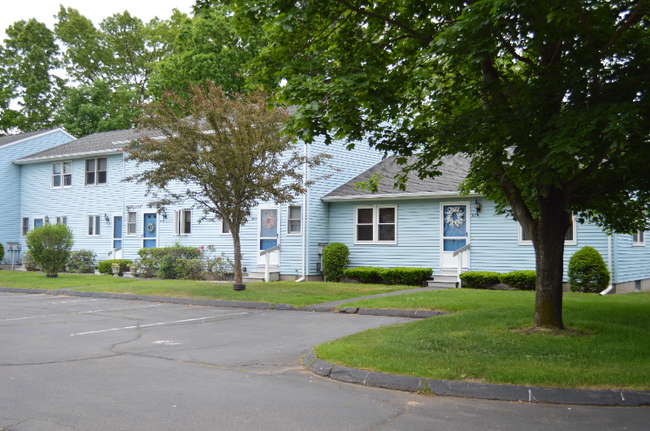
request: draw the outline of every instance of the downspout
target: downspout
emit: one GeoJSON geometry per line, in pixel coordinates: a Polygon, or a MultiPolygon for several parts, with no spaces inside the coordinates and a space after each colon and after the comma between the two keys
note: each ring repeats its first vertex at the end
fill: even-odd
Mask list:
{"type": "Polygon", "coordinates": [[[613,278],[612,265],[612,239],[611,234],[608,234],[607,260],[607,264],[608,270],[610,274],[610,283],[608,287],[603,291],[599,294],[605,296],[606,295],[610,293],[612,293],[613,287],[612,276],[613,278]]]}
{"type": "MultiPolygon", "coordinates": [[[[123,187],[122,210],[122,257],[124,258],[126,254],[126,250],[125,248],[126,242],[125,240],[126,238],[124,226],[127,226],[128,230],[128,221],[125,215],[125,186],[126,182],[122,181],[123,187]]],[[[125,158],[124,151],[122,151],[123,163],[123,172],[122,179],[126,178],[125,177],[125,158]]]]}
{"type": "MultiPolygon", "coordinates": [[[[303,235],[302,236],[302,276],[294,282],[303,282],[306,278],[306,244],[307,228],[306,224],[307,220],[306,213],[307,215],[307,195],[308,191],[305,186],[305,191],[303,195],[303,205],[301,214],[302,218],[303,235]]],[[[303,153],[305,157],[305,160],[303,168],[303,185],[305,185],[307,180],[307,144],[303,142],[303,153]]]]}

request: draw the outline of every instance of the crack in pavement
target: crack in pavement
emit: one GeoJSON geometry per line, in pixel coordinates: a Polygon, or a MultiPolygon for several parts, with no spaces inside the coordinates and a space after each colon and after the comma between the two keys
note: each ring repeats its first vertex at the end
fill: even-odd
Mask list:
{"type": "Polygon", "coordinates": [[[397,418],[409,412],[409,409],[406,407],[402,407],[403,411],[402,412],[397,414],[392,417],[388,418],[383,422],[379,424],[377,424],[371,427],[369,431],[373,431],[378,427],[380,427],[397,418]]]}
{"type": "Polygon", "coordinates": [[[14,427],[20,426],[21,425],[27,422],[33,421],[37,421],[55,424],[60,427],[63,427],[68,428],[73,430],[77,430],[78,428],[72,425],[64,424],[55,421],[50,419],[33,418],[29,418],[29,419],[22,420],[12,425],[4,430],[1,427],[0,430],[7,431],[13,431],[14,427]]]}
{"type": "Polygon", "coordinates": [[[26,366],[39,365],[58,364],[63,363],[88,361],[100,359],[123,356],[126,354],[119,353],[115,353],[117,354],[99,356],[95,357],[85,358],[71,359],[55,361],[38,362],[30,363],[10,364],[12,363],[0,364],[0,367],[26,366]]]}

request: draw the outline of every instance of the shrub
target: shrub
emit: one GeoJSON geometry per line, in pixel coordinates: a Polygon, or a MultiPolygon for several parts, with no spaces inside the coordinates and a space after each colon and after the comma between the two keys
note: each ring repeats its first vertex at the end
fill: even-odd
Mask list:
{"type": "Polygon", "coordinates": [[[356,281],[360,283],[384,283],[383,273],[385,268],[371,267],[357,267],[355,268],[349,268],[344,270],[343,273],[346,278],[356,281]]]}
{"type": "Polygon", "coordinates": [[[80,250],[76,251],[72,251],[69,258],[67,263],[68,271],[72,273],[93,273],[96,265],[96,254],[91,250],[80,250]]]}
{"type": "Polygon", "coordinates": [[[4,247],[2,243],[0,243],[0,261],[4,258],[5,250],[4,252],[4,247]]]}
{"type": "Polygon", "coordinates": [[[535,290],[536,286],[536,271],[532,270],[522,270],[518,271],[514,271],[507,273],[498,275],[500,282],[509,285],[509,286],[518,290],[535,290]]]}
{"type": "Polygon", "coordinates": [[[29,251],[22,253],[22,260],[24,268],[27,271],[40,271],[40,269],[32,257],[29,251]]]}
{"type": "Polygon", "coordinates": [[[168,279],[177,277],[176,270],[176,260],[181,259],[195,259],[199,255],[197,248],[193,247],[185,247],[177,244],[171,247],[143,248],[138,251],[140,258],[140,264],[139,271],[146,277],[150,277],[157,276],[168,279]]]}
{"type": "Polygon", "coordinates": [[[232,280],[234,273],[234,262],[222,251],[221,256],[214,258],[207,258],[207,265],[208,271],[214,276],[215,280],[232,280]]]}
{"type": "Polygon", "coordinates": [[[26,241],[29,252],[35,263],[41,267],[50,276],[56,276],[58,272],[64,269],[70,255],[70,251],[74,243],[74,237],[71,229],[67,226],[59,223],[55,224],[44,223],[46,224],[27,233],[26,237],[26,241]]]}
{"type": "Polygon", "coordinates": [[[128,265],[132,263],[132,261],[128,259],[114,259],[110,260],[106,260],[99,262],[98,267],[98,271],[102,274],[112,274],[112,264],[119,264],[120,268],[118,275],[123,275],[123,272],[127,271],[128,265]]]}
{"type": "Polygon", "coordinates": [[[207,277],[207,273],[206,268],[204,262],[200,259],[195,258],[193,259],[185,259],[181,258],[176,260],[175,264],[175,268],[176,277],[179,278],[189,280],[205,280],[207,277]]]}
{"type": "Polygon", "coordinates": [[[327,280],[338,282],[342,277],[344,268],[350,264],[349,255],[349,249],[344,243],[334,242],[324,248],[322,258],[322,264],[323,266],[322,271],[327,280]]]}
{"type": "Polygon", "coordinates": [[[432,277],[433,270],[429,268],[402,268],[398,267],[396,268],[388,268],[383,271],[383,278],[390,284],[399,284],[417,286],[423,286],[426,281],[432,277]]]}
{"type": "Polygon", "coordinates": [[[467,288],[480,289],[491,289],[492,287],[500,282],[500,273],[495,272],[481,271],[468,271],[460,274],[460,279],[462,280],[463,286],[467,288]]]}
{"type": "Polygon", "coordinates": [[[605,289],[608,285],[610,281],[610,275],[602,256],[593,247],[585,246],[574,254],[570,259],[568,273],[570,287],[572,291],[598,293],[605,289]]]}

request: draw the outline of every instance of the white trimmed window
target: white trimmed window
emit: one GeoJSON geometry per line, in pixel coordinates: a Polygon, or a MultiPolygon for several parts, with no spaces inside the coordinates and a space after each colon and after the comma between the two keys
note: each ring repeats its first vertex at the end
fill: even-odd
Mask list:
{"type": "Polygon", "coordinates": [[[221,234],[224,235],[231,235],[230,225],[228,221],[222,220],[221,221],[221,234]]]}
{"type": "Polygon", "coordinates": [[[67,216],[56,216],[56,223],[58,224],[62,224],[66,226],[67,226],[67,216]]]}
{"type": "Polygon", "coordinates": [[[66,162],[60,162],[52,163],[52,177],[51,188],[66,188],[71,187],[72,161],[66,162]]]}
{"type": "Polygon", "coordinates": [[[301,206],[289,206],[287,210],[288,210],[287,224],[287,235],[300,235],[302,232],[301,228],[302,208],[301,206]]]}
{"type": "Polygon", "coordinates": [[[645,246],[645,231],[640,230],[636,232],[636,233],[632,235],[633,239],[633,246],[645,246]]]}
{"type": "Polygon", "coordinates": [[[90,215],[87,219],[87,235],[90,236],[100,236],[100,223],[101,217],[98,215],[90,215]]]}
{"type": "MultiPolygon", "coordinates": [[[[573,217],[571,219],[571,226],[566,230],[564,245],[577,245],[577,237],[576,239],[577,232],[576,227],[577,223],[575,221],[573,217]]],[[[519,223],[519,245],[532,245],[532,240],[525,232],[522,226],[519,223]]]]}
{"type": "Polygon", "coordinates": [[[191,235],[191,227],[192,215],[191,209],[185,209],[181,210],[174,210],[174,235],[191,235]]]}
{"type": "Polygon", "coordinates": [[[25,217],[23,218],[22,219],[22,236],[26,236],[26,235],[29,231],[29,217],[25,217]]]}
{"type": "Polygon", "coordinates": [[[127,213],[127,235],[130,236],[136,235],[137,219],[137,215],[135,211],[131,211],[127,213]]]}
{"type": "Polygon", "coordinates": [[[360,244],[369,243],[396,244],[396,218],[397,207],[393,205],[373,205],[371,206],[355,206],[355,242],[360,244]]]}
{"type": "Polygon", "coordinates": [[[107,184],[107,158],[97,158],[95,159],[85,159],[85,185],[87,186],[107,184]]]}
{"type": "Polygon", "coordinates": [[[44,218],[34,218],[33,221],[33,228],[35,229],[43,226],[44,222],[44,218]]]}

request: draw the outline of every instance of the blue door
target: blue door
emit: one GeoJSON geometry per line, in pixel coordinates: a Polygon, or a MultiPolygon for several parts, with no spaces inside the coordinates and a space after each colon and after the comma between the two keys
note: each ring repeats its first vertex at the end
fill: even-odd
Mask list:
{"type": "Polygon", "coordinates": [[[144,214],[144,233],[143,248],[155,248],[157,245],[157,214],[153,213],[144,214]]]}
{"type": "Polygon", "coordinates": [[[115,216],[113,220],[114,220],[113,227],[113,248],[116,249],[121,247],[122,245],[122,216],[115,216]]]}
{"type": "Polygon", "coordinates": [[[456,205],[442,205],[442,243],[443,247],[442,256],[442,268],[457,268],[458,264],[458,259],[453,256],[453,252],[463,247],[467,244],[468,225],[467,224],[467,205],[458,204],[456,205]]]}

